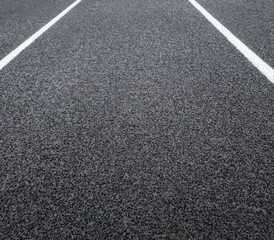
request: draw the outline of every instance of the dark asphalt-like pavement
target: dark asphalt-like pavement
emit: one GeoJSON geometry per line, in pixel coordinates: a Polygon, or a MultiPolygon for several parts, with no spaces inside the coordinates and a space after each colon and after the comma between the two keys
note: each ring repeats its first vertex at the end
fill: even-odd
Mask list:
{"type": "Polygon", "coordinates": [[[1,0],[0,3],[0,60],[4,57],[29,37],[36,31],[42,27],[53,18],[62,11],[69,5],[74,1],[72,0],[11,0],[1,0]]]}
{"type": "MultiPolygon", "coordinates": [[[[0,203],[0,239],[225,239],[273,239],[274,195],[273,131],[274,86],[247,60],[186,0],[114,0],[90,1],[84,0],[38,39],[0,72],[0,203]]],[[[61,11],[69,5],[70,1],[48,1],[49,10],[44,9],[43,19],[53,15],[52,8],[57,4],[61,11]]],[[[217,6],[207,10],[216,17],[220,14],[217,6]]],[[[0,12],[12,11],[7,0],[5,4],[0,12]]],[[[273,55],[263,53],[265,62],[269,58],[273,63],[273,55]]],[[[253,49],[261,49],[258,42],[253,42],[253,49]]],[[[9,54],[9,48],[1,48],[1,53],[9,54]]],[[[0,21],[9,22],[9,13],[0,21]]],[[[227,29],[236,27],[227,20],[227,29]]],[[[26,29],[25,34],[39,30],[39,29],[26,29]]],[[[242,13],[231,11],[229,17],[234,13],[238,18],[242,13]]],[[[21,9],[19,0],[13,8],[21,9]]],[[[28,17],[23,10],[21,19],[28,17]]],[[[24,1],[31,5],[34,0],[24,1]]],[[[228,0],[219,4],[228,4],[228,0]]]]}
{"type": "Polygon", "coordinates": [[[218,19],[224,26],[228,26],[230,31],[234,34],[265,61],[274,68],[274,60],[273,56],[274,52],[274,1],[272,0],[225,0],[221,0],[217,1],[213,0],[199,0],[198,2],[218,19]]]}

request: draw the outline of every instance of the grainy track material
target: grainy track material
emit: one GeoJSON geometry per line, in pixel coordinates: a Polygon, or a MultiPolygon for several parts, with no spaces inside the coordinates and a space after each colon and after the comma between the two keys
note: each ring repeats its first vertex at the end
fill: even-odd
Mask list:
{"type": "Polygon", "coordinates": [[[203,5],[206,9],[214,14],[214,16],[226,26],[228,26],[230,30],[248,46],[271,66],[274,67],[274,59],[273,55],[274,49],[274,16],[273,12],[274,6],[274,2],[271,0],[261,0],[257,1],[253,0],[221,0],[216,4],[216,0],[199,0],[199,3],[203,5]]]}
{"type": "MultiPolygon", "coordinates": [[[[0,239],[251,239],[273,239],[273,178],[274,174],[273,155],[273,122],[274,86],[226,40],[187,0],[118,0],[88,1],[83,0],[80,4],[10,63],[0,73],[0,239]]],[[[45,23],[21,31],[27,37],[69,5],[69,1],[45,1],[49,3],[60,4],[60,11],[52,12],[51,6],[43,11],[45,23]]],[[[13,20],[15,25],[19,23],[21,4],[18,0],[11,8],[8,1],[1,1],[1,12],[15,8],[19,17],[13,20]]],[[[259,43],[250,41],[248,47],[260,49],[259,43]]],[[[11,49],[1,47],[1,54],[8,54],[11,49]]],[[[213,14],[219,15],[217,4],[215,9],[207,9],[213,14]]],[[[9,21],[10,14],[0,18],[3,23],[9,21]]],[[[33,4],[32,12],[38,11],[39,5],[33,4]]],[[[22,18],[28,18],[22,10],[22,18]]],[[[0,39],[7,39],[2,34],[0,39]]]]}
{"type": "Polygon", "coordinates": [[[1,59],[29,37],[31,35],[40,28],[53,18],[66,7],[74,1],[72,0],[11,0],[1,0],[0,3],[0,59],[1,59]]]}

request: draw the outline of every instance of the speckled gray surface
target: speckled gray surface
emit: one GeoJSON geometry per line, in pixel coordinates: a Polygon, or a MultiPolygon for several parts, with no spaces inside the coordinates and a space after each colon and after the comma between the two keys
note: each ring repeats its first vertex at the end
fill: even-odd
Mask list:
{"type": "Polygon", "coordinates": [[[251,239],[273,239],[273,122],[274,86],[246,60],[185,0],[140,0],[84,1],[0,72],[0,159],[0,203],[0,239],[251,239]]]}
{"type": "Polygon", "coordinates": [[[37,31],[69,5],[74,1],[72,0],[1,0],[0,3],[0,60],[13,50],[20,44],[37,31]]]}
{"type": "Polygon", "coordinates": [[[274,67],[274,59],[273,57],[274,51],[274,1],[272,0],[226,0],[196,0],[211,13],[224,25],[235,35],[272,67],[274,67]]]}

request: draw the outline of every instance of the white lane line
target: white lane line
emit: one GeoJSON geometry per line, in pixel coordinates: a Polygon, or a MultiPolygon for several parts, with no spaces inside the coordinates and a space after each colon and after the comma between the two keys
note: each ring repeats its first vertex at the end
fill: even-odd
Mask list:
{"type": "Polygon", "coordinates": [[[225,27],[207,11],[199,4],[194,0],[189,0],[189,1],[198,11],[204,15],[211,24],[215,26],[216,29],[220,32],[246,57],[255,67],[273,83],[274,83],[274,72],[273,68],[266,63],[235,36],[225,27]]]}
{"type": "Polygon", "coordinates": [[[38,38],[65,15],[78,4],[83,0],[77,0],[69,6],[63,11],[49,22],[34,34],[9,54],[0,61],[0,70],[1,70],[11,61],[38,38]]]}

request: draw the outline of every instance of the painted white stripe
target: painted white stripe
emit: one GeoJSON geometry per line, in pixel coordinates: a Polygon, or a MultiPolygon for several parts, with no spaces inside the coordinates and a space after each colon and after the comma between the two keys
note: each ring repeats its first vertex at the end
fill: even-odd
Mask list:
{"type": "Polygon", "coordinates": [[[242,42],[236,37],[225,27],[217,20],[207,11],[199,4],[194,0],[189,0],[190,3],[200,12],[204,15],[211,24],[215,26],[216,29],[220,32],[246,57],[255,67],[273,83],[274,83],[274,72],[273,68],[266,63],[242,42]]]}
{"type": "Polygon", "coordinates": [[[69,6],[63,11],[39,30],[24,42],[20,45],[14,50],[0,61],[0,70],[4,69],[3,68],[26,48],[31,44],[39,37],[45,32],[58,21],[72,9],[83,0],[77,0],[69,6]]]}

